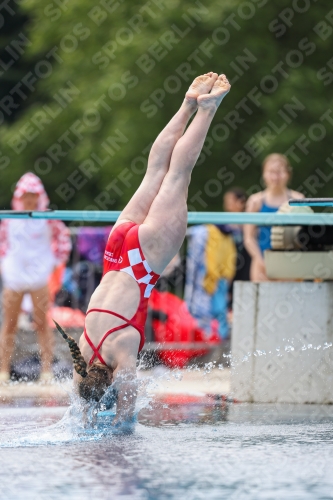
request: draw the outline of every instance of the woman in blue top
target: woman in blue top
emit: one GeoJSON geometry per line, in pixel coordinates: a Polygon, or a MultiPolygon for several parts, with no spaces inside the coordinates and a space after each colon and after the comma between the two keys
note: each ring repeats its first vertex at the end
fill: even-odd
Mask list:
{"type": "MultiPolygon", "coordinates": [[[[262,166],[262,175],[266,188],[265,190],[254,194],[249,197],[246,208],[246,212],[259,212],[272,213],[277,212],[280,206],[291,198],[304,198],[302,193],[288,189],[288,183],[291,177],[292,169],[286,156],[276,153],[274,153],[267,156],[264,160],[262,166]]],[[[264,251],[271,248],[270,238],[271,226],[244,225],[244,240],[245,246],[252,259],[251,265],[250,276],[252,281],[265,281],[268,279],[266,273],[263,255],[264,251]]]]}

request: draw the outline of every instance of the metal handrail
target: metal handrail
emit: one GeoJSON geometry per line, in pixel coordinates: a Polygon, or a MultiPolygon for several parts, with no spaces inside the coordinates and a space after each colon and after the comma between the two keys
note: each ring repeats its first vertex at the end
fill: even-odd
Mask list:
{"type": "MultiPolygon", "coordinates": [[[[333,213],[257,213],[241,212],[237,213],[223,212],[188,212],[188,224],[205,224],[209,223],[216,224],[239,224],[270,225],[333,225],[333,213]]],[[[91,211],[52,210],[40,212],[38,211],[22,211],[18,212],[5,210],[0,212],[0,219],[54,219],[66,221],[91,222],[115,222],[121,213],[120,211],[91,211]]]]}

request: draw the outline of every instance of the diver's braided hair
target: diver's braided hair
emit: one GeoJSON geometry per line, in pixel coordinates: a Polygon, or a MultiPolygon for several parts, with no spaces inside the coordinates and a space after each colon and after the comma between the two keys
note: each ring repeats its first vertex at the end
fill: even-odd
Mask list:
{"type": "Polygon", "coordinates": [[[79,375],[84,378],[88,376],[87,369],[87,364],[82,355],[79,347],[75,340],[71,336],[67,335],[60,325],[54,320],[53,321],[57,329],[68,344],[70,349],[74,364],[74,368],[79,375]]]}

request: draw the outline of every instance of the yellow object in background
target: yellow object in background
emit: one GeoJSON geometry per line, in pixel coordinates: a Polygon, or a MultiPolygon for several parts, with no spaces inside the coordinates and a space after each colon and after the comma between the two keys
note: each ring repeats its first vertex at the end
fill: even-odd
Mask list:
{"type": "Polygon", "coordinates": [[[212,294],[216,291],[218,281],[221,279],[226,279],[230,280],[234,277],[236,270],[236,256],[237,256],[235,244],[231,236],[223,234],[215,225],[209,224],[207,227],[208,233],[205,256],[206,260],[206,275],[204,279],[203,286],[207,293],[212,294]]]}

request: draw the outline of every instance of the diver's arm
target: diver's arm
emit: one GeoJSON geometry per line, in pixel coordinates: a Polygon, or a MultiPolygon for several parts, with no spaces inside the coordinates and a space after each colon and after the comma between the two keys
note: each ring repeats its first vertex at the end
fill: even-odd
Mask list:
{"type": "Polygon", "coordinates": [[[117,392],[117,411],[116,416],[113,422],[114,425],[121,423],[132,422],[134,417],[136,400],[137,398],[138,387],[136,375],[136,358],[133,358],[131,363],[127,362],[125,366],[118,366],[114,373],[114,380],[113,385],[117,392]]]}

